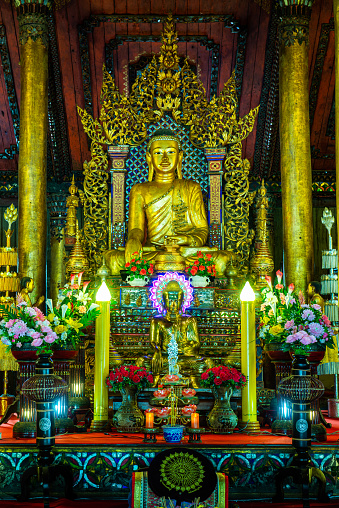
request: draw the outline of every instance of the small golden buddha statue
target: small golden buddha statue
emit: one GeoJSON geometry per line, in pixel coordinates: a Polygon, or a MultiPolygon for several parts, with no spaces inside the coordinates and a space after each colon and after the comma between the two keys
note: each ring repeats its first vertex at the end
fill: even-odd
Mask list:
{"type": "Polygon", "coordinates": [[[20,281],[20,291],[17,296],[17,303],[20,303],[21,301],[25,301],[29,307],[38,307],[42,304],[44,300],[44,296],[39,297],[39,299],[34,303],[32,303],[31,299],[29,294],[33,292],[35,286],[34,285],[34,280],[30,277],[23,277],[20,281]]]}
{"type": "Polygon", "coordinates": [[[135,252],[140,252],[145,260],[153,260],[163,248],[165,239],[180,246],[180,253],[185,259],[187,264],[194,262],[198,251],[211,253],[215,264],[217,276],[223,276],[228,262],[236,259],[236,255],[230,251],[221,251],[214,247],[204,247],[207,240],[209,230],[203,198],[200,186],[196,181],[183,179],[181,171],[183,156],[179,139],[171,130],[165,129],[157,130],[148,143],[146,157],[149,168],[149,181],[136,184],[131,189],[129,205],[128,240],[125,248],[106,251],[105,256],[107,264],[111,270],[112,275],[119,275],[121,270],[125,268],[125,263],[130,261],[135,252]]]}
{"type": "Polygon", "coordinates": [[[158,383],[160,376],[168,373],[168,360],[167,349],[173,336],[177,342],[178,350],[178,359],[177,364],[179,368],[179,372],[182,376],[190,378],[193,387],[197,388],[201,373],[207,368],[213,366],[213,362],[209,359],[205,359],[199,355],[200,343],[197,322],[196,318],[182,313],[184,294],[178,282],[173,280],[168,283],[162,293],[163,305],[166,313],[165,316],[159,315],[152,318],[150,328],[150,344],[153,351],[153,355],[147,355],[143,358],[139,358],[137,363],[140,365],[145,361],[151,363],[151,367],[154,377],[154,385],[158,383]]]}
{"type": "Polygon", "coordinates": [[[77,216],[77,209],[79,205],[79,197],[75,194],[77,194],[78,189],[75,184],[74,175],[73,176],[71,185],[69,188],[70,195],[66,201],[67,212],[65,232],[67,236],[72,236],[70,237],[76,236],[77,216]]]}
{"type": "Polygon", "coordinates": [[[307,292],[308,294],[308,298],[309,304],[316,304],[320,305],[323,313],[324,313],[324,300],[320,294],[321,290],[321,283],[317,281],[311,281],[308,286],[307,292]]]}

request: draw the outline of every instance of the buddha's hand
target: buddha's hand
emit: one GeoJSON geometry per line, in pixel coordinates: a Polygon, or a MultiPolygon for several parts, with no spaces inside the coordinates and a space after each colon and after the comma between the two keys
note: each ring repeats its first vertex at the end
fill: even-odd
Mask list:
{"type": "Polygon", "coordinates": [[[151,367],[152,365],[152,371],[155,373],[160,373],[163,366],[163,360],[161,352],[159,349],[157,349],[154,354],[152,358],[151,367]]]}
{"type": "Polygon", "coordinates": [[[189,245],[189,241],[188,236],[184,235],[171,235],[167,236],[168,241],[169,240],[173,240],[179,245],[189,245]]]}
{"type": "Polygon", "coordinates": [[[135,256],[135,252],[142,253],[142,243],[137,239],[132,238],[128,240],[126,244],[125,255],[125,259],[126,263],[130,262],[135,256]]]}
{"type": "Polygon", "coordinates": [[[41,296],[38,300],[36,304],[37,307],[39,307],[43,302],[45,298],[44,296],[41,296]]]}

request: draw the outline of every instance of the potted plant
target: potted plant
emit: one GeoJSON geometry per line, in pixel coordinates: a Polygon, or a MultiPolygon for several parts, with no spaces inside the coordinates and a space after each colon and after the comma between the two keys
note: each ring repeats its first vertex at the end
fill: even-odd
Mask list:
{"type": "Polygon", "coordinates": [[[84,335],[83,330],[93,322],[100,313],[98,304],[92,302],[92,298],[87,290],[89,282],[85,281],[81,287],[81,280],[82,272],[78,276],[78,282],[75,284],[75,277],[72,273],[70,283],[65,285],[60,291],[58,301],[54,308],[51,299],[46,301],[49,311],[47,318],[58,337],[57,346],[62,349],[71,349],[76,350],[76,346],[84,335]]]}
{"type": "Polygon", "coordinates": [[[145,367],[139,367],[135,365],[121,365],[110,372],[106,380],[107,386],[115,391],[120,391],[122,397],[122,401],[121,405],[113,417],[113,423],[116,427],[118,431],[125,432],[136,432],[140,431],[144,423],[144,416],[137,406],[137,394],[140,390],[152,386],[153,382],[153,377],[151,373],[147,371],[145,367]]]}
{"type": "Polygon", "coordinates": [[[283,274],[278,270],[276,283],[273,285],[270,277],[266,276],[267,287],[262,290],[263,300],[260,311],[260,330],[259,334],[266,348],[270,352],[270,345],[274,344],[274,348],[278,348],[280,351],[306,355],[310,354],[312,350],[324,352],[327,347],[334,349],[333,335],[334,333],[329,320],[322,312],[320,305],[316,304],[306,304],[301,292],[297,298],[294,292],[294,285],[290,284],[287,289],[281,282],[283,274]]]}
{"type": "Polygon", "coordinates": [[[132,286],[136,286],[140,287],[144,286],[148,283],[150,275],[153,275],[154,271],[154,265],[148,261],[140,257],[140,253],[135,252],[133,257],[130,262],[125,263],[125,270],[127,274],[126,281],[132,286]]]}
{"type": "Polygon", "coordinates": [[[238,389],[242,387],[246,384],[246,379],[244,375],[235,368],[228,366],[220,365],[208,369],[201,374],[201,386],[211,388],[215,399],[214,405],[207,417],[207,421],[211,429],[217,433],[232,433],[238,422],[238,419],[230,405],[230,399],[234,389],[238,389]]]}
{"type": "Polygon", "coordinates": [[[216,274],[215,265],[212,259],[212,255],[209,253],[205,254],[198,250],[197,254],[197,258],[194,263],[186,267],[186,270],[185,270],[189,277],[189,281],[193,287],[206,287],[210,282],[210,277],[214,277],[216,274]]]}

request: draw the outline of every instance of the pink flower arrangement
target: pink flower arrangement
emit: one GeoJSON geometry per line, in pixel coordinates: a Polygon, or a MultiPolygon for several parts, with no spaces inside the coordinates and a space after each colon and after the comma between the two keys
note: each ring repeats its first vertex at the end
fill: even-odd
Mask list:
{"type": "Polygon", "coordinates": [[[28,307],[26,302],[21,302],[16,306],[14,310],[10,310],[6,309],[6,317],[0,321],[0,340],[7,346],[7,350],[11,350],[13,347],[22,348],[25,343],[37,348],[37,353],[43,352],[48,353],[52,353],[51,346],[58,338],[57,334],[53,331],[48,320],[38,307],[28,307]]]}
{"type": "Polygon", "coordinates": [[[149,387],[153,384],[153,377],[151,373],[147,371],[145,367],[140,367],[133,365],[123,365],[118,367],[111,371],[106,379],[106,385],[114,390],[120,390],[124,386],[128,385],[135,386],[139,389],[143,389],[149,387]]]}
{"type": "Polygon", "coordinates": [[[243,387],[246,383],[246,377],[240,372],[235,368],[228,366],[217,366],[208,369],[201,374],[201,385],[205,387],[209,387],[226,386],[231,388],[236,389],[243,387]]]}
{"type": "Polygon", "coordinates": [[[331,323],[318,304],[306,304],[303,293],[300,291],[297,297],[294,292],[295,287],[294,284],[290,284],[287,289],[281,284],[282,274],[279,270],[277,273],[277,283],[272,287],[271,277],[266,277],[267,287],[262,290],[263,300],[260,310],[260,330],[259,335],[263,340],[264,343],[277,343],[281,344],[281,350],[286,351],[291,350],[298,354],[307,354],[311,349],[324,350],[327,345],[330,349],[334,347],[331,323]]]}

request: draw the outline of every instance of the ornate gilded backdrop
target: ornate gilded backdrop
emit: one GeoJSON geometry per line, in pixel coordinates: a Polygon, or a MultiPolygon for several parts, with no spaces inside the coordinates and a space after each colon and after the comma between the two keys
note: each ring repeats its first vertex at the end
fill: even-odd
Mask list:
{"type": "MultiPolygon", "coordinates": [[[[99,119],[95,119],[85,110],[77,107],[85,130],[91,140],[92,161],[85,163],[85,184],[84,236],[87,251],[92,263],[92,271],[96,268],[102,253],[108,246],[108,190],[104,183],[107,178],[108,158],[103,147],[114,145],[115,152],[120,149],[126,153],[126,145],[131,147],[130,162],[114,160],[113,167],[126,175],[127,195],[130,187],[135,183],[146,179],[146,168],[142,160],[145,153],[144,145],[152,130],[161,125],[170,125],[180,132],[186,143],[190,142],[184,175],[199,181],[206,193],[208,174],[218,169],[221,175],[223,171],[221,163],[226,152],[224,170],[226,178],[224,219],[219,222],[224,228],[222,245],[239,253],[243,264],[247,261],[253,233],[248,227],[249,206],[254,196],[248,190],[248,175],[249,163],[241,158],[241,143],[252,130],[259,108],[252,110],[242,118],[237,117],[238,100],[234,72],[219,95],[207,101],[205,88],[190,67],[187,59],[180,66],[177,48],[177,35],[171,15],[164,26],[161,50],[136,78],[129,97],[120,93],[113,79],[104,66],[103,73],[104,78],[101,93],[101,109],[99,119]],[[223,153],[220,162],[209,159],[209,173],[201,150],[223,153]],[[94,185],[93,180],[98,180],[99,185],[94,185]]],[[[119,232],[120,243],[123,224],[112,224],[119,232]]],[[[209,209],[214,205],[210,199],[209,209]]]]}

